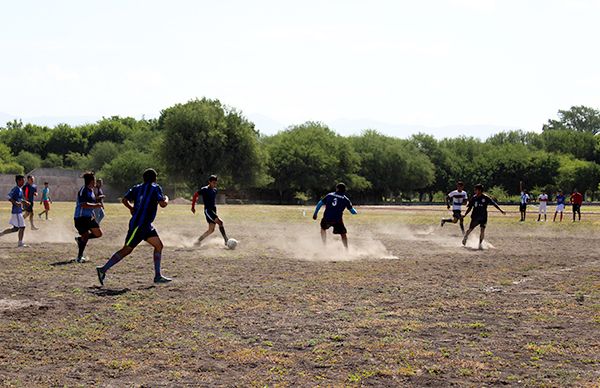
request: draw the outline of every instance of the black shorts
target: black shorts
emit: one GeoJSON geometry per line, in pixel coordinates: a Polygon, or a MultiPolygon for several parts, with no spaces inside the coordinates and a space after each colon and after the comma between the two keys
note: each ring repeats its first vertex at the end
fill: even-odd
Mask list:
{"type": "Polygon", "coordinates": [[[125,245],[134,249],[140,242],[145,241],[152,237],[158,237],[158,234],[156,230],[153,226],[147,226],[143,227],[137,227],[132,229],[130,228],[127,233],[125,241],[125,245]]]}
{"type": "Polygon", "coordinates": [[[323,219],[322,219],[320,224],[321,228],[321,229],[326,230],[330,228],[331,227],[333,227],[333,233],[336,234],[346,234],[347,230],[342,220],[336,221],[330,221],[323,219]]]}
{"type": "Polygon", "coordinates": [[[216,211],[211,209],[206,209],[205,208],[204,213],[207,223],[212,224],[216,224],[216,220],[218,217],[216,211]]]}
{"type": "Polygon", "coordinates": [[[453,210],[453,218],[456,219],[460,219],[462,217],[461,210],[453,210]]]}
{"type": "Polygon", "coordinates": [[[79,217],[74,219],[74,221],[75,227],[80,235],[82,235],[90,231],[95,228],[99,228],[99,224],[91,217],[79,217]]]}
{"type": "Polygon", "coordinates": [[[573,204],[572,207],[573,213],[579,213],[580,211],[581,205],[579,204],[573,204]]]}
{"type": "Polygon", "coordinates": [[[23,211],[31,213],[33,213],[33,202],[31,202],[30,205],[27,205],[23,207],[23,211]]]}
{"type": "Polygon", "coordinates": [[[520,210],[521,212],[525,212],[527,207],[527,204],[520,204],[520,210]]]}
{"type": "Polygon", "coordinates": [[[487,218],[472,218],[471,221],[469,228],[472,229],[473,229],[478,226],[479,226],[483,229],[487,228],[486,227],[487,222],[487,218]]]}

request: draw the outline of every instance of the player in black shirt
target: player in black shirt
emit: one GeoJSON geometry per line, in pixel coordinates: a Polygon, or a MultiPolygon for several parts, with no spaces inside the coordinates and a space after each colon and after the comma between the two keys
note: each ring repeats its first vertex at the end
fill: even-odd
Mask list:
{"type": "Polygon", "coordinates": [[[506,214],[491,197],[483,193],[483,185],[477,184],[474,188],[475,195],[470,198],[464,217],[473,209],[473,211],[469,228],[465,234],[462,241],[463,247],[466,243],[469,235],[473,230],[473,229],[479,225],[481,229],[479,243],[479,249],[482,249],[482,243],[484,239],[488,213],[486,207],[490,204],[497,208],[502,214],[506,214]]]}
{"type": "Polygon", "coordinates": [[[217,188],[216,188],[218,180],[217,175],[211,175],[208,180],[208,184],[197,191],[193,197],[191,210],[195,215],[195,205],[199,197],[201,196],[204,204],[204,213],[208,226],[208,230],[202,235],[198,239],[196,243],[198,245],[207,237],[215,231],[215,225],[219,225],[219,229],[224,239],[225,245],[227,245],[228,238],[226,234],[222,220],[218,217],[216,205],[217,188]]]}

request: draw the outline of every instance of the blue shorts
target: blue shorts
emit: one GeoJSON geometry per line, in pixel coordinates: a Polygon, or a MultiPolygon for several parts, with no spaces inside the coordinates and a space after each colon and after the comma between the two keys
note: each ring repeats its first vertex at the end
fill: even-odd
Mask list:
{"type": "Polygon", "coordinates": [[[130,247],[135,248],[140,242],[145,241],[152,237],[158,237],[158,234],[156,230],[153,226],[140,226],[142,227],[129,228],[125,241],[125,245],[130,247]]]}

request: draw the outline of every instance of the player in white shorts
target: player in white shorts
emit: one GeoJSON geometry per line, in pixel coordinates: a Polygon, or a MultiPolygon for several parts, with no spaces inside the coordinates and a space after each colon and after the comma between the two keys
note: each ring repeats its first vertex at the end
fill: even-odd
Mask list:
{"type": "Polygon", "coordinates": [[[461,214],[462,205],[467,202],[468,198],[467,192],[464,189],[464,183],[460,180],[457,184],[457,189],[451,192],[447,195],[446,200],[448,210],[452,204],[453,218],[443,219],[441,221],[442,228],[446,222],[457,223],[458,221],[460,226],[463,236],[465,233],[463,218],[461,214]]]}
{"type": "Polygon", "coordinates": [[[545,191],[544,189],[541,194],[538,197],[539,206],[538,217],[538,223],[541,219],[541,216],[543,213],[544,217],[544,222],[548,221],[547,220],[547,208],[548,196],[545,191]]]}

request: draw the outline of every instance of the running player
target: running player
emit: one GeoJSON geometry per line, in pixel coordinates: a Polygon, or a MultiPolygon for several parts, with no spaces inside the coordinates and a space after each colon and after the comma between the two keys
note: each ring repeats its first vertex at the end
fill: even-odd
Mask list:
{"type": "Polygon", "coordinates": [[[194,193],[192,200],[191,212],[195,214],[195,206],[198,200],[198,197],[202,196],[204,207],[204,213],[208,226],[208,230],[198,238],[195,244],[199,246],[204,239],[214,232],[215,228],[215,225],[219,225],[219,230],[224,240],[225,245],[227,245],[228,238],[226,234],[223,222],[217,215],[216,200],[218,179],[216,175],[211,175],[208,180],[208,185],[204,186],[194,193]]]}
{"type": "Polygon", "coordinates": [[[39,230],[34,224],[34,212],[33,210],[35,199],[37,195],[37,186],[35,183],[35,177],[31,175],[27,175],[27,182],[23,188],[24,196],[28,203],[24,208],[24,215],[23,213],[24,219],[30,218],[31,230],[39,230]]]}
{"type": "Polygon", "coordinates": [[[89,239],[99,238],[103,235],[100,227],[93,216],[93,209],[104,206],[100,203],[97,204],[93,190],[95,186],[95,177],[93,171],[83,174],[84,184],[80,189],[77,196],[76,205],[74,216],[74,224],[80,236],[75,238],[78,246],[78,253],[76,263],[82,263],[86,261],[83,255],[86,246],[89,239]]]}
{"type": "Polygon", "coordinates": [[[572,193],[570,197],[570,201],[572,205],[573,217],[573,222],[575,222],[575,217],[577,213],[578,216],[578,221],[581,221],[581,214],[580,209],[583,202],[583,196],[582,194],[578,192],[576,188],[574,188],[572,193]]]}
{"type": "Polygon", "coordinates": [[[502,214],[506,214],[491,197],[483,193],[483,185],[477,184],[474,188],[475,195],[470,199],[464,217],[466,217],[473,208],[470,225],[462,241],[462,245],[465,246],[469,235],[479,224],[480,228],[479,249],[483,249],[482,245],[485,235],[485,230],[487,223],[488,215],[487,206],[490,204],[497,208],[502,214]]]}
{"type": "Polygon", "coordinates": [[[44,207],[44,211],[43,211],[38,215],[41,220],[42,215],[45,214],[45,219],[49,221],[49,217],[50,205],[52,202],[50,195],[49,183],[48,182],[44,182],[44,188],[42,191],[42,198],[40,202],[44,207]]]}
{"type": "Polygon", "coordinates": [[[338,183],[336,186],[336,191],[329,193],[325,196],[317,203],[313,216],[313,220],[317,219],[318,213],[321,207],[325,204],[325,210],[320,223],[321,231],[321,237],[324,244],[326,243],[326,230],[333,226],[333,233],[341,235],[341,237],[343,244],[346,249],[348,248],[347,231],[343,222],[343,213],[345,209],[349,210],[351,214],[357,214],[357,211],[353,207],[348,197],[345,195],[346,191],[346,187],[344,183],[338,183]]]}
{"type": "Polygon", "coordinates": [[[538,197],[539,206],[538,215],[538,220],[536,221],[540,222],[542,214],[543,214],[545,223],[547,220],[547,209],[548,195],[547,195],[545,190],[542,190],[542,192],[538,197]]]}
{"type": "Polygon", "coordinates": [[[454,223],[459,222],[459,223],[463,236],[465,232],[464,225],[464,221],[461,215],[462,205],[468,201],[468,195],[466,191],[464,191],[464,184],[462,181],[458,181],[456,190],[452,191],[447,195],[446,200],[447,209],[450,209],[450,201],[452,204],[453,218],[445,219],[440,220],[442,228],[446,222],[450,222],[454,223]]]}
{"type": "Polygon", "coordinates": [[[557,195],[556,198],[556,208],[555,213],[553,218],[553,222],[557,221],[556,220],[557,214],[560,213],[560,222],[562,222],[563,218],[563,213],[565,208],[565,204],[566,198],[563,194],[562,190],[559,190],[557,195]]]}
{"type": "Polygon", "coordinates": [[[11,218],[9,222],[12,227],[0,232],[0,236],[7,234],[18,232],[18,247],[29,247],[23,242],[24,232],[26,227],[23,215],[23,206],[28,206],[28,201],[26,200],[22,189],[25,183],[25,179],[23,175],[15,175],[16,186],[8,193],[8,199],[12,204],[11,218]]]}
{"type": "Polygon", "coordinates": [[[130,188],[122,200],[123,205],[128,208],[132,216],[129,223],[129,229],[125,241],[125,245],[118,251],[114,253],[104,266],[96,267],[98,279],[101,285],[104,285],[106,273],[109,269],[131,253],[138,244],[142,241],[148,242],[154,249],[153,255],[154,267],[154,283],[166,283],[173,280],[162,275],[161,270],[161,261],[163,244],[156,230],[152,224],[156,216],[158,204],[163,208],[167,206],[169,200],[167,196],[163,194],[162,189],[157,183],[157,172],[153,169],[146,169],[143,174],[143,183],[130,188]]]}
{"type": "MultiPolygon", "coordinates": [[[[103,205],[103,203],[105,196],[102,188],[103,184],[103,183],[102,179],[97,179],[96,181],[95,192],[95,196],[96,202],[101,204],[103,205]]],[[[103,206],[102,207],[98,207],[94,209],[94,216],[97,223],[100,224],[105,215],[104,208],[103,206]]]]}

